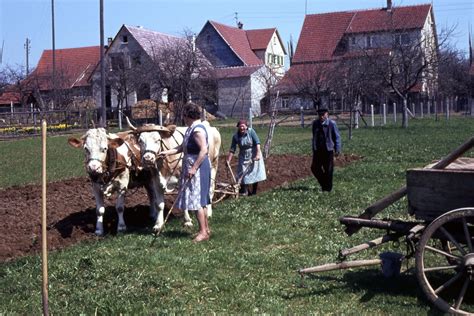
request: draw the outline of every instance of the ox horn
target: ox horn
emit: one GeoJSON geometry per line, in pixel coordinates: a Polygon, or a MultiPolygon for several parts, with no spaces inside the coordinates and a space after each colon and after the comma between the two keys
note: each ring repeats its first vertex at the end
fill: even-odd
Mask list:
{"type": "Polygon", "coordinates": [[[131,129],[134,131],[137,131],[137,128],[134,126],[133,126],[128,117],[129,116],[126,116],[126,120],[129,127],[131,129]]]}

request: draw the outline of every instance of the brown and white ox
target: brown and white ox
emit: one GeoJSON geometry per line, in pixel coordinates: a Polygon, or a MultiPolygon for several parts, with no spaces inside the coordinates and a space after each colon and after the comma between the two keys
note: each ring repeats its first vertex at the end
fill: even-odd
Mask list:
{"type": "Polygon", "coordinates": [[[116,207],[118,217],[117,232],[121,232],[126,231],[126,226],[123,215],[124,211],[124,200],[126,191],[132,187],[143,186],[146,188],[150,204],[150,216],[154,219],[158,218],[157,209],[157,204],[155,198],[157,196],[156,191],[150,180],[149,172],[143,171],[140,165],[140,150],[136,134],[128,132],[116,134],[108,134],[104,128],[94,128],[87,131],[80,139],[72,138],[68,138],[68,143],[75,148],[84,148],[86,169],[92,183],[92,187],[96,205],[97,220],[95,234],[100,236],[104,235],[103,218],[105,212],[104,201],[104,196],[108,197],[117,192],[116,207]]]}
{"type": "MultiPolygon", "coordinates": [[[[129,123],[130,128],[140,133],[139,139],[142,155],[142,164],[145,169],[154,169],[158,171],[159,194],[172,191],[177,188],[178,183],[182,167],[182,154],[171,155],[163,159],[157,158],[161,151],[177,147],[182,144],[184,134],[187,128],[171,126],[169,127],[156,126],[156,131],[154,125],[147,125],[137,128],[129,123]]],[[[215,185],[215,181],[217,173],[219,152],[221,144],[221,137],[219,132],[215,127],[211,127],[207,121],[204,121],[208,135],[208,139],[209,149],[208,154],[211,165],[211,184],[210,191],[211,201],[214,194],[215,185]]],[[[184,210],[184,225],[188,227],[193,226],[192,221],[187,210],[184,210]]],[[[212,217],[212,203],[207,206],[208,217],[212,217]]],[[[154,226],[155,231],[161,230],[162,226],[154,226]]],[[[162,197],[160,196],[156,198],[161,201],[162,197]]],[[[157,223],[162,221],[157,220],[157,223]]],[[[161,209],[161,203],[159,207],[161,209]]]]}

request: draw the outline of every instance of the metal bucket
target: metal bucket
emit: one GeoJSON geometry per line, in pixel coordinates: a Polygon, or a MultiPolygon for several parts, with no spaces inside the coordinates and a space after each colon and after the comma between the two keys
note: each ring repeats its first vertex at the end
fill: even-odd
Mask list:
{"type": "Polygon", "coordinates": [[[400,274],[401,266],[402,261],[404,257],[404,255],[399,253],[393,252],[384,252],[379,255],[379,256],[382,262],[381,263],[382,272],[384,276],[388,278],[397,276],[400,274]]]}

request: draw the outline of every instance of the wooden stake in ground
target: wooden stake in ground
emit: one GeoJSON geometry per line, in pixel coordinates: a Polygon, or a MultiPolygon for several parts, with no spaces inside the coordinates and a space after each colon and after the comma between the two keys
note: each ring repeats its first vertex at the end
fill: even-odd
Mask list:
{"type": "Polygon", "coordinates": [[[47,124],[44,119],[42,122],[42,226],[42,290],[43,315],[47,316],[49,315],[48,296],[48,272],[47,249],[47,233],[46,200],[46,183],[47,179],[46,174],[46,144],[47,124]]]}

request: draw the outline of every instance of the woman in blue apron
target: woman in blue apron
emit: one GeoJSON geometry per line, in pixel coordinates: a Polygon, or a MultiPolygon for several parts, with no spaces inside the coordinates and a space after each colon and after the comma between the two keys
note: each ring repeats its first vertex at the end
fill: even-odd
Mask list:
{"type": "Polygon", "coordinates": [[[210,236],[210,231],[207,218],[207,211],[206,207],[210,202],[210,191],[211,169],[208,153],[208,140],[206,128],[202,123],[200,119],[201,114],[199,106],[193,103],[187,103],[184,108],[183,113],[184,122],[188,127],[181,146],[161,152],[164,156],[182,152],[184,153],[182,165],[182,170],[179,185],[180,188],[176,203],[176,208],[182,211],[186,209],[190,211],[196,211],[196,217],[199,224],[199,232],[194,239],[195,242],[208,240],[210,236]]]}
{"type": "Polygon", "coordinates": [[[238,146],[239,147],[238,164],[236,180],[240,185],[240,193],[243,195],[255,195],[257,192],[258,182],[266,180],[266,174],[264,162],[260,146],[260,141],[256,133],[252,128],[248,128],[247,122],[244,120],[240,120],[237,124],[238,131],[233,136],[231,146],[228,154],[227,161],[229,165],[238,146]]]}

